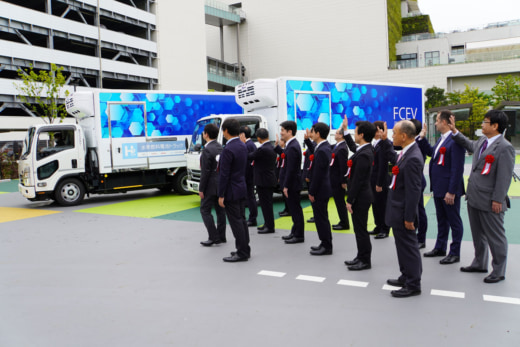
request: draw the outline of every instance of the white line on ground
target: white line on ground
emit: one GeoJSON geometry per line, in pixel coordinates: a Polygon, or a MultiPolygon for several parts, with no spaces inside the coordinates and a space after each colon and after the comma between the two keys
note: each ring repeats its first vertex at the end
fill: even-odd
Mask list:
{"type": "Polygon", "coordinates": [[[483,295],[483,300],[486,301],[494,302],[503,303],[513,304],[520,305],[520,299],[518,298],[506,297],[487,295],[483,295]]]}
{"type": "Polygon", "coordinates": [[[310,276],[304,275],[300,275],[296,277],[297,280],[301,280],[315,282],[320,282],[320,283],[324,281],[325,279],[325,277],[310,276]]]}
{"type": "Polygon", "coordinates": [[[392,286],[387,284],[384,284],[382,288],[384,290],[390,291],[393,290],[397,290],[401,288],[401,287],[392,286]]]}
{"type": "Polygon", "coordinates": [[[430,294],[432,295],[439,296],[449,297],[458,298],[465,298],[465,293],[463,292],[448,291],[432,289],[430,294]]]}
{"type": "Polygon", "coordinates": [[[367,287],[369,283],[369,282],[354,281],[348,280],[340,280],[336,283],[339,285],[351,286],[358,287],[367,287]]]}
{"type": "Polygon", "coordinates": [[[261,270],[263,271],[258,272],[258,275],[268,276],[275,277],[284,277],[286,274],[287,273],[264,270],[261,270]]]}

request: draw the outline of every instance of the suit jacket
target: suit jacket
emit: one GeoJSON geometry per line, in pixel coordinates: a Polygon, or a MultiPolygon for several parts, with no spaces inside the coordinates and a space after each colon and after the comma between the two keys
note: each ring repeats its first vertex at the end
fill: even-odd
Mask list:
{"type": "Polygon", "coordinates": [[[479,158],[479,153],[482,146],[487,137],[483,136],[479,139],[475,141],[470,140],[460,133],[453,136],[454,141],[465,148],[470,152],[474,153],[471,173],[468,182],[466,197],[469,205],[476,209],[484,211],[491,211],[492,201],[501,202],[503,211],[507,211],[508,200],[507,193],[511,182],[515,159],[515,151],[513,146],[502,135],[486,148],[479,158]],[[489,174],[483,176],[482,172],[486,163],[486,156],[492,155],[495,160],[491,164],[489,174]]]}
{"type": "Polygon", "coordinates": [[[384,188],[382,189],[387,191],[389,182],[388,165],[388,161],[385,154],[383,142],[387,142],[386,145],[389,146],[391,141],[387,140],[380,140],[374,148],[374,160],[371,177],[371,183],[372,187],[377,186],[384,188]]]}
{"type": "Polygon", "coordinates": [[[330,179],[331,185],[334,189],[338,189],[344,181],[344,177],[348,169],[347,164],[349,151],[345,142],[342,142],[336,145],[331,145],[332,153],[334,156],[334,161],[330,168],[330,179]]]}
{"type": "Polygon", "coordinates": [[[305,139],[304,142],[306,146],[303,168],[302,177],[304,180],[308,178],[310,181],[309,165],[310,167],[310,155],[314,154],[314,151],[316,144],[315,142],[310,140],[311,139],[305,139]]]}
{"type": "Polygon", "coordinates": [[[262,187],[275,187],[277,183],[277,179],[275,173],[276,162],[277,154],[274,149],[273,145],[269,142],[266,142],[256,149],[258,150],[248,153],[248,158],[254,161],[254,185],[262,187]]]}
{"type": "Polygon", "coordinates": [[[464,195],[464,184],[463,179],[465,151],[463,147],[457,144],[453,139],[451,133],[442,144],[441,149],[443,146],[446,150],[444,157],[443,163],[439,164],[439,160],[441,157],[440,149],[435,156],[435,150],[439,147],[440,139],[433,148],[425,138],[417,141],[420,148],[423,153],[431,157],[429,168],[430,185],[430,189],[433,193],[433,197],[444,198],[447,192],[454,194],[458,197],[464,195]]]}
{"type": "MultiPolygon", "coordinates": [[[[253,185],[254,179],[254,172],[253,168],[251,164],[253,159],[249,159],[249,155],[248,158],[246,166],[246,184],[249,185],[253,185]]],[[[248,153],[248,154],[253,153],[257,150],[257,148],[253,141],[249,139],[245,143],[248,153]]]]}
{"type": "Polygon", "coordinates": [[[371,202],[373,201],[373,194],[370,185],[370,179],[374,157],[373,147],[370,143],[360,149],[358,148],[351,158],[352,164],[350,175],[350,178],[347,178],[347,203],[354,204],[358,201],[371,202]]]}
{"type": "Polygon", "coordinates": [[[201,170],[201,174],[199,188],[199,192],[203,192],[205,196],[213,195],[217,195],[218,174],[216,170],[217,166],[216,156],[221,154],[223,148],[221,144],[215,140],[208,143],[204,148],[201,153],[200,162],[201,170]]]}
{"type": "Polygon", "coordinates": [[[395,185],[394,189],[389,188],[385,218],[386,223],[389,227],[404,229],[404,221],[413,222],[417,225],[418,206],[422,192],[422,180],[424,164],[424,160],[419,146],[414,142],[404,155],[397,161],[398,157],[393,148],[386,143],[383,144],[385,150],[393,163],[399,168],[399,172],[396,177],[395,185]]]}
{"type": "Polygon", "coordinates": [[[308,191],[309,195],[313,195],[315,198],[322,199],[327,199],[332,196],[332,192],[330,182],[329,168],[332,154],[330,145],[327,141],[323,141],[321,145],[317,146],[314,151],[314,158],[312,162],[312,165],[309,170],[310,182],[308,191]]]}
{"type": "Polygon", "coordinates": [[[237,137],[235,140],[228,141],[221,154],[219,162],[219,171],[218,196],[223,197],[227,200],[240,200],[246,198],[246,191],[245,172],[248,152],[245,144],[237,137]]]}
{"type": "Polygon", "coordinates": [[[283,152],[285,155],[285,162],[283,166],[280,171],[280,187],[282,191],[285,188],[295,191],[301,191],[301,166],[302,154],[300,145],[295,137],[294,139],[287,144],[283,152]]]}

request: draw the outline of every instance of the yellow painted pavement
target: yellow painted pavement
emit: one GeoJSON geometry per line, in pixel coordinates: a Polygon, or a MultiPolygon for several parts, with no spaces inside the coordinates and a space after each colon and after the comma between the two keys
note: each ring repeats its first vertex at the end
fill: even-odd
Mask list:
{"type": "Polygon", "coordinates": [[[38,209],[28,209],[20,208],[4,207],[0,207],[0,223],[18,220],[37,217],[49,215],[53,214],[62,213],[59,211],[53,211],[38,209]]]}

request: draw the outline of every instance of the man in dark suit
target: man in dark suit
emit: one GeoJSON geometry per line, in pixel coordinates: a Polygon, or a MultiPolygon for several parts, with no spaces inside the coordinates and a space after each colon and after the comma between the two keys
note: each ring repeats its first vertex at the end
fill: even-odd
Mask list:
{"type": "MultiPolygon", "coordinates": [[[[280,173],[284,168],[282,168],[282,164],[284,161],[282,158],[282,154],[284,150],[285,146],[285,142],[281,139],[280,139],[278,134],[276,134],[276,139],[275,143],[276,147],[274,149],[276,154],[278,155],[276,161],[276,166],[275,173],[277,178],[277,182],[279,183],[280,173]]],[[[279,216],[281,217],[285,217],[290,216],[290,214],[288,206],[286,197],[282,193],[282,195],[284,202],[284,208],[283,210],[278,212],[279,216]]]]}
{"type": "Polygon", "coordinates": [[[293,223],[290,234],[282,237],[286,244],[294,244],[304,242],[304,220],[302,208],[300,204],[300,194],[302,185],[301,174],[301,166],[302,154],[300,145],[295,137],[297,126],[294,121],[285,121],[280,124],[281,128],[280,136],[285,143],[285,147],[282,154],[282,161],[279,180],[282,191],[287,200],[287,202],[293,223]]]}
{"type": "Polygon", "coordinates": [[[449,110],[442,110],[437,115],[435,125],[441,136],[433,148],[425,138],[427,128],[425,123],[419,137],[418,143],[422,153],[431,157],[429,168],[430,189],[433,193],[436,211],[438,230],[437,241],[432,251],[424,253],[425,257],[445,256],[448,242],[450,227],[452,232],[452,241],[448,256],[440,260],[440,264],[452,264],[460,261],[460,251],[463,232],[463,225],[460,213],[460,203],[461,197],[464,193],[464,185],[463,178],[465,149],[454,142],[448,123],[452,114],[449,110]]]}
{"type": "Polygon", "coordinates": [[[331,148],[329,143],[326,139],[330,131],[327,124],[319,122],[312,126],[310,134],[316,145],[312,162],[309,168],[310,179],[308,193],[314,215],[317,231],[320,241],[320,245],[311,247],[310,255],[332,255],[332,238],[331,227],[328,215],[328,203],[332,193],[330,183],[329,171],[331,158],[331,148]]]}
{"type": "MultiPolygon", "coordinates": [[[[376,227],[368,234],[375,235],[375,239],[382,239],[388,237],[390,229],[385,222],[386,203],[387,201],[389,179],[388,170],[388,161],[383,150],[383,141],[381,138],[381,132],[377,130],[384,130],[384,122],[380,121],[376,121],[372,124],[376,127],[376,133],[374,137],[374,162],[370,179],[372,191],[374,198],[372,205],[372,211],[376,227]]],[[[387,146],[389,146],[389,139],[385,140],[387,146]]]]}
{"type": "MultiPolygon", "coordinates": [[[[302,173],[302,177],[303,181],[302,184],[308,188],[310,183],[310,173],[309,169],[311,165],[311,158],[314,158],[314,151],[316,144],[311,137],[310,130],[306,129],[304,136],[304,144],[306,149],[304,152],[304,158],[302,173]]],[[[315,223],[314,215],[307,220],[308,223],[315,223]]]]}
{"type": "MultiPolygon", "coordinates": [[[[424,204],[424,191],[427,184],[426,179],[423,172],[422,183],[422,191],[421,196],[418,207],[418,220],[417,237],[420,250],[421,249],[426,247],[426,237],[428,225],[428,221],[424,204]]],[[[421,122],[417,119],[412,119],[410,120],[416,128],[416,142],[418,139],[423,126],[421,122]]],[[[426,154],[421,151],[423,155],[423,161],[426,162],[426,154]]]]}
{"type": "MultiPolygon", "coordinates": [[[[393,177],[389,189],[386,214],[386,224],[392,228],[394,235],[400,271],[401,275],[396,279],[388,279],[387,284],[403,288],[391,291],[391,295],[395,297],[409,297],[421,294],[421,285],[422,265],[416,233],[419,199],[420,201],[422,175],[424,164],[422,153],[415,141],[416,128],[412,122],[405,120],[396,123],[393,129],[393,145],[403,147],[399,155],[393,151],[392,147],[385,144],[385,151],[390,162],[396,164],[392,169],[393,177]]],[[[387,139],[386,124],[382,136],[383,140],[387,139]]]]}
{"type": "Polygon", "coordinates": [[[256,136],[260,145],[256,151],[249,153],[248,158],[252,160],[254,172],[254,182],[259,199],[260,205],[264,219],[264,225],[257,228],[259,234],[275,233],[273,206],[273,193],[277,183],[277,179],[275,173],[275,168],[277,155],[272,145],[269,141],[269,134],[267,129],[259,128],[256,132],[256,136]]]}
{"type": "MultiPolygon", "coordinates": [[[[344,261],[350,271],[357,271],[366,270],[371,268],[371,254],[372,248],[367,228],[368,214],[373,199],[373,195],[370,186],[370,179],[374,157],[373,148],[371,143],[376,131],[375,125],[367,121],[357,121],[355,131],[355,142],[359,145],[351,159],[350,170],[347,170],[347,209],[352,214],[352,218],[356,240],[357,250],[357,256],[352,260],[344,261]]],[[[343,131],[348,131],[348,121],[346,116],[343,125],[343,131]]]]}
{"type": "Polygon", "coordinates": [[[228,118],[222,124],[223,135],[227,142],[221,154],[219,162],[219,183],[218,187],[219,205],[224,208],[235,239],[236,248],[236,252],[232,252],[231,256],[222,259],[226,262],[232,262],[247,261],[250,257],[249,234],[247,223],[245,216],[245,203],[246,193],[245,172],[248,152],[246,146],[239,138],[240,123],[235,118],[228,118]]]}
{"type": "Polygon", "coordinates": [[[199,195],[201,199],[200,211],[203,221],[208,232],[208,240],[200,242],[204,246],[211,246],[222,242],[226,242],[226,221],[225,210],[218,205],[217,184],[218,183],[217,162],[216,157],[222,153],[222,146],[216,140],[219,130],[215,124],[211,123],[205,126],[203,133],[203,138],[206,142],[200,158],[201,174],[199,188],[199,195]],[[211,211],[214,206],[217,217],[217,227],[215,224],[211,211]]]}
{"type": "Polygon", "coordinates": [[[484,283],[496,283],[505,279],[508,245],[504,225],[504,214],[510,204],[507,194],[511,182],[515,160],[515,149],[505,138],[503,134],[508,125],[508,119],[506,114],[498,110],[492,110],[487,112],[482,123],[482,137],[476,141],[471,141],[457,131],[455,127],[455,117],[451,116],[449,126],[453,133],[453,140],[473,154],[472,170],[468,182],[466,196],[468,213],[475,251],[475,256],[470,266],[461,267],[461,272],[469,272],[486,273],[489,255],[488,247],[491,251],[493,272],[484,279],[484,283]]]}
{"type": "Polygon", "coordinates": [[[339,218],[339,223],[333,226],[333,230],[348,230],[350,227],[348,213],[345,200],[346,190],[346,185],[344,182],[346,172],[347,174],[348,149],[343,138],[343,131],[340,127],[335,133],[336,144],[331,146],[332,152],[332,157],[330,168],[330,180],[333,197],[339,218]]]}
{"type": "MultiPolygon", "coordinates": [[[[247,222],[248,226],[257,226],[257,217],[258,213],[256,199],[254,189],[254,172],[252,164],[252,159],[248,158],[246,166],[246,182],[247,190],[246,203],[249,210],[249,217],[247,222]]],[[[257,148],[251,139],[251,135],[252,135],[250,127],[246,126],[241,126],[240,131],[240,140],[245,143],[249,154],[254,153],[257,148]]]]}

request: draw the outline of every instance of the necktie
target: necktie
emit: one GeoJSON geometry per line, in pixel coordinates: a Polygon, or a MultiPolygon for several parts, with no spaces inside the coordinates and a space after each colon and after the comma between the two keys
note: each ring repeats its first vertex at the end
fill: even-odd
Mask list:
{"type": "Polygon", "coordinates": [[[479,154],[479,159],[481,155],[486,149],[488,144],[488,140],[486,140],[483,144],[481,148],[481,150],[479,154]]]}
{"type": "Polygon", "coordinates": [[[399,162],[403,154],[403,151],[401,151],[398,157],[397,162],[399,162]]]}

